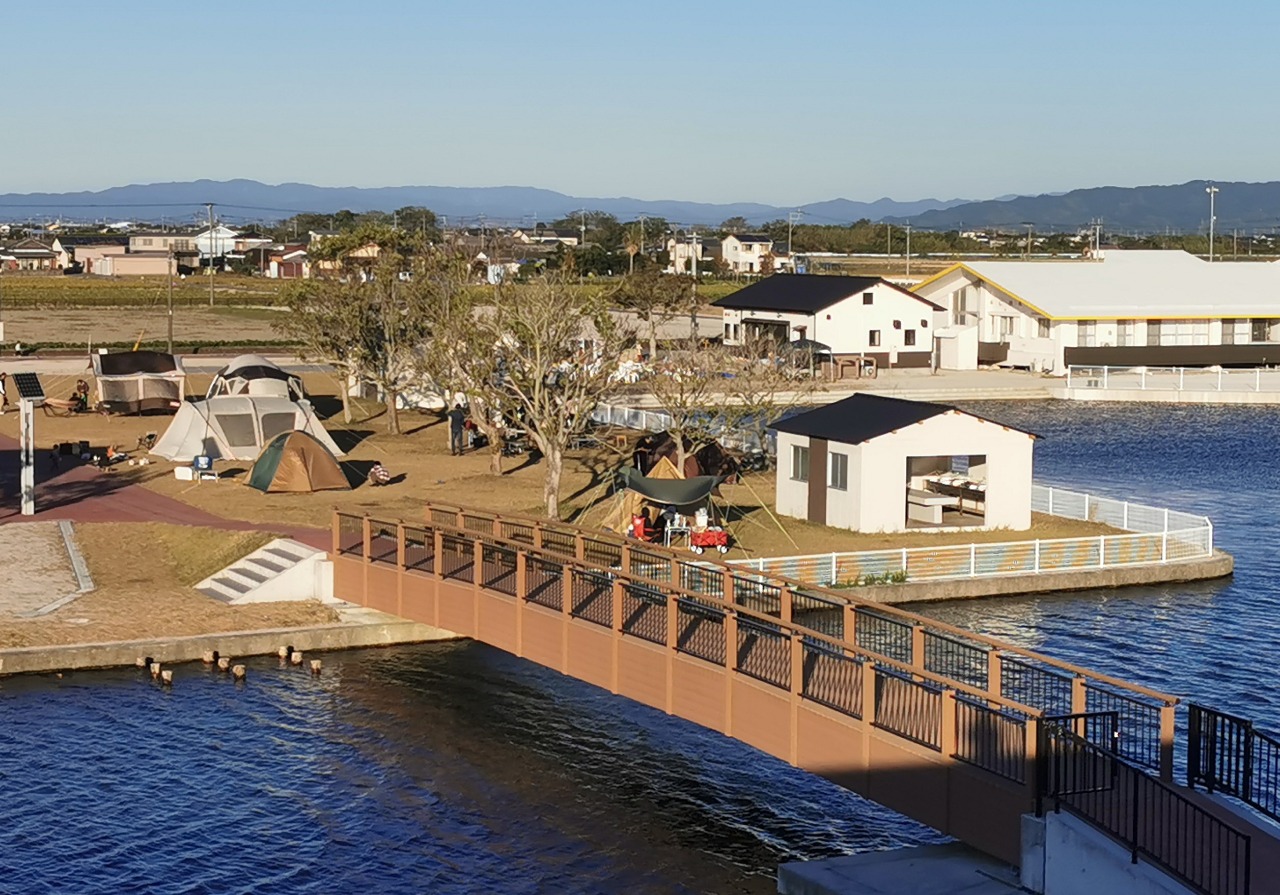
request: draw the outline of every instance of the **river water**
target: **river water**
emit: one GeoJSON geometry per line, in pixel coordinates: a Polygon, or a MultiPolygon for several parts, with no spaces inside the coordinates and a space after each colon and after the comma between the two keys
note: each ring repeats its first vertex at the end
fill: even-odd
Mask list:
{"type": "MultiPolygon", "coordinates": [[[[171,691],[133,670],[0,680],[0,893],[249,892],[331,893],[770,892],[777,862],[939,840],[934,832],[737,743],[475,643],[454,643],[327,655],[321,678],[271,660],[252,661],[243,686],[196,666],[180,666],[171,691]]],[[[1230,582],[998,599],[923,607],[929,614],[1253,717],[1274,729],[1278,695],[1266,676],[1279,663],[1275,544],[1280,486],[1271,466],[1280,440],[1280,410],[1082,405],[1031,402],[973,405],[976,412],[1039,432],[1036,475],[1041,481],[1208,514],[1217,524],[1218,543],[1237,557],[1237,574],[1230,582]]]]}

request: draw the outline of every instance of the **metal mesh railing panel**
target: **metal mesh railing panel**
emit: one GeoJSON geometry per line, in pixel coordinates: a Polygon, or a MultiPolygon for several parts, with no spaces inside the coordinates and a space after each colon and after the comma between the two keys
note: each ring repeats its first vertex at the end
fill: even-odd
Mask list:
{"type": "Polygon", "coordinates": [[[752,619],[739,617],[737,621],[737,666],[741,673],[783,689],[790,688],[791,668],[791,638],[779,627],[752,619]]]}

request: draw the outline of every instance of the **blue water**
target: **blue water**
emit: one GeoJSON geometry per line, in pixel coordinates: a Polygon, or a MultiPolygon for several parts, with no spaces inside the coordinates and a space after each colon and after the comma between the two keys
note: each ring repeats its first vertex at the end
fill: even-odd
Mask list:
{"type": "MultiPolygon", "coordinates": [[[[779,861],[935,840],[935,833],[725,738],[477,644],[456,643],[327,655],[320,679],[272,660],[251,662],[248,682],[240,686],[199,666],[180,666],[171,691],[130,670],[0,680],[0,893],[385,893],[772,892],[770,877],[779,861]]],[[[1042,481],[1206,513],[1216,521],[1219,544],[1237,556],[1237,575],[1228,582],[975,601],[927,606],[928,613],[1256,718],[1275,729],[1279,696],[1267,677],[1280,662],[1276,563],[1280,410],[999,403],[978,407],[981,413],[1038,431],[1037,475],[1042,481]]]]}

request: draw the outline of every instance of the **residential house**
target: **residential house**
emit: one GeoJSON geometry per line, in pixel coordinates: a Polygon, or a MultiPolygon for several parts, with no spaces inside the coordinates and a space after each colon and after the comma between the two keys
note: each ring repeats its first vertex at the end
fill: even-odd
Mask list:
{"type": "Polygon", "coordinates": [[[241,234],[223,225],[217,225],[212,228],[203,230],[194,237],[194,246],[202,258],[221,258],[235,253],[236,240],[241,234]]]}
{"type": "Polygon", "coordinates": [[[101,263],[103,258],[110,256],[121,256],[127,254],[127,245],[112,244],[114,245],[79,245],[74,248],[74,263],[79,264],[83,273],[94,273],[97,265],[101,263]]]}
{"type": "Polygon", "coordinates": [[[680,237],[672,236],[667,239],[666,246],[669,262],[665,272],[677,274],[698,274],[712,271],[718,260],[721,247],[719,239],[698,237],[694,235],[680,237]]]}
{"type": "Polygon", "coordinates": [[[943,320],[942,307],[882,278],[778,274],[760,280],[712,303],[723,311],[724,343],[733,345],[767,337],[780,344],[806,339],[827,345],[838,368],[842,361],[863,358],[873,359],[879,366],[929,368],[933,359],[933,330],[943,320]]]}
{"type": "Polygon", "coordinates": [[[17,271],[49,271],[57,269],[57,253],[52,249],[52,244],[33,237],[28,237],[12,243],[5,248],[5,269],[17,271]]]}
{"type": "Polygon", "coordinates": [[[947,309],[946,325],[939,329],[939,363],[947,369],[975,369],[981,365],[997,365],[1060,373],[1070,365],[1155,366],[1254,366],[1280,363],[1280,264],[1263,262],[1211,263],[1181,251],[1109,251],[1089,260],[1022,261],[972,261],[954,265],[914,287],[914,293],[947,309]]]}
{"type": "Polygon", "coordinates": [[[516,230],[510,235],[517,241],[524,244],[547,244],[552,245],[559,244],[571,247],[575,247],[581,244],[582,231],[578,229],[562,228],[554,228],[538,223],[533,228],[516,230]]]}
{"type": "Polygon", "coordinates": [[[91,272],[96,275],[107,276],[161,276],[178,274],[178,255],[167,252],[143,252],[106,255],[95,261],[91,272]]]}
{"type": "Polygon", "coordinates": [[[722,239],[719,244],[720,250],[719,256],[727,269],[734,273],[757,274],[761,272],[761,264],[765,256],[772,254],[773,242],[769,236],[754,234],[730,234],[722,239]]]}
{"type": "Polygon", "coordinates": [[[159,252],[192,253],[196,251],[195,232],[163,231],[137,231],[129,234],[128,239],[129,252],[159,252]]]}
{"type": "Polygon", "coordinates": [[[269,256],[269,264],[267,274],[269,278],[290,279],[308,278],[310,273],[310,260],[305,245],[286,245],[272,252],[269,256]]]}
{"type": "Polygon", "coordinates": [[[54,239],[51,247],[57,255],[57,267],[65,269],[78,262],[84,265],[88,257],[111,253],[108,249],[117,248],[121,254],[128,249],[129,240],[127,236],[95,234],[91,235],[69,236],[60,235],[54,239]],[[85,252],[90,248],[101,251],[85,252]]]}
{"type": "Polygon", "coordinates": [[[781,515],[860,532],[897,532],[910,530],[991,529],[1030,529],[1034,435],[946,405],[859,394],[780,421],[771,426],[777,433],[776,511],[781,515]]]}

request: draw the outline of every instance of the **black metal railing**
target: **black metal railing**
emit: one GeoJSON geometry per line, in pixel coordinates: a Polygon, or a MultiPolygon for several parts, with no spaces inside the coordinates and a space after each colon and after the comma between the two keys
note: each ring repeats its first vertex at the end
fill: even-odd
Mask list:
{"type": "Polygon", "coordinates": [[[855,631],[856,645],[862,649],[882,655],[905,664],[910,664],[912,660],[912,647],[913,631],[911,623],[859,607],[856,611],[855,631]]]}
{"type": "Polygon", "coordinates": [[[783,689],[790,688],[791,654],[790,635],[782,627],[739,616],[737,620],[737,633],[736,656],[738,670],[744,674],[783,689]]]}
{"type": "Polygon", "coordinates": [[[677,597],[677,640],[676,647],[679,651],[722,666],[726,663],[726,650],[724,627],[725,611],[695,599],[677,597]]]}
{"type": "Polygon", "coordinates": [[[665,645],[667,634],[667,594],[648,586],[634,583],[626,583],[624,587],[623,597],[622,628],[623,633],[657,644],[665,645]]]}
{"type": "Polygon", "coordinates": [[[1129,849],[1135,864],[1141,856],[1203,895],[1246,895],[1250,892],[1251,838],[1125,758],[1115,746],[1097,744],[1074,731],[1083,727],[1104,740],[1107,727],[1119,731],[1124,719],[1116,713],[1104,712],[1042,720],[1037,765],[1037,812],[1042,815],[1047,807],[1068,811],[1129,849]]]}
{"type": "Polygon", "coordinates": [[[936,751],[941,749],[942,687],[932,682],[914,680],[904,672],[885,666],[876,667],[874,725],[936,751]]]}
{"type": "Polygon", "coordinates": [[[1064,715],[1072,710],[1072,676],[1060,670],[1052,669],[1034,661],[1001,653],[1000,686],[999,696],[1036,707],[1049,714],[1064,715]]]}
{"type": "Polygon", "coordinates": [[[1250,720],[1191,703],[1188,707],[1188,743],[1187,782],[1190,787],[1201,785],[1210,793],[1218,792],[1235,797],[1275,820],[1280,820],[1280,739],[1257,730],[1250,720]]]}
{"type": "Polygon", "coordinates": [[[926,630],[924,636],[924,666],[926,670],[967,684],[978,689],[986,689],[988,682],[988,648],[964,641],[956,637],[926,630]]]}
{"type": "Polygon", "coordinates": [[[862,659],[830,644],[809,638],[802,640],[803,658],[803,669],[802,694],[805,698],[854,718],[862,718],[862,686],[863,664],[862,659]]]}
{"type": "Polygon", "coordinates": [[[1027,751],[1026,717],[965,695],[956,695],[956,744],[954,757],[989,771],[1014,782],[1024,783],[1026,779],[1027,751]]]}

